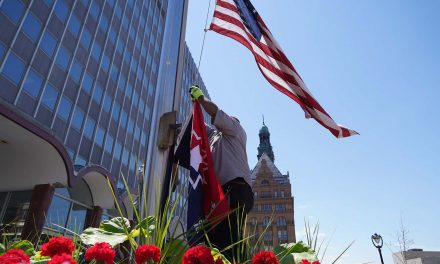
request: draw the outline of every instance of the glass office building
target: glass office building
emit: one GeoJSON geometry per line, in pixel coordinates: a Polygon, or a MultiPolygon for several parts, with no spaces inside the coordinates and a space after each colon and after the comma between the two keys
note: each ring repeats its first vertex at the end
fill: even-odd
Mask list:
{"type": "MultiPolygon", "coordinates": [[[[20,124],[29,122],[28,130],[38,131],[55,141],[52,145],[61,145],[57,152],[66,152],[70,161],[64,158],[68,179],[64,181],[53,181],[56,188],[51,210],[64,203],[66,219],[60,220],[67,226],[73,208],[83,207],[84,211],[76,219],[83,222],[87,211],[93,209],[93,205],[78,201],[75,197],[81,198],[81,192],[70,189],[80,176],[95,173],[90,167],[96,167],[98,172],[109,177],[122,196],[124,191],[121,176],[125,177],[130,187],[136,190],[139,180],[139,166],[146,161],[150,134],[158,126],[153,121],[153,110],[158,89],[163,89],[159,79],[161,70],[167,70],[170,87],[174,90],[181,32],[184,28],[184,9],[186,1],[147,0],[0,0],[0,103],[3,125],[12,118],[4,113],[9,113],[21,121],[12,120],[20,124]],[[170,67],[175,70],[170,75],[170,67]],[[62,201],[55,203],[59,197],[62,201]]],[[[0,223],[5,223],[9,213],[21,210],[25,219],[27,209],[25,202],[31,199],[32,188],[21,189],[14,185],[10,192],[6,187],[0,189],[0,223]],[[15,199],[18,190],[26,193],[15,199]]],[[[88,187],[99,184],[89,179],[88,187]]],[[[0,139],[8,144],[13,138],[0,139]]],[[[13,175],[9,175],[7,181],[12,181],[13,175]]],[[[8,155],[0,151],[0,155],[8,155]]]]}

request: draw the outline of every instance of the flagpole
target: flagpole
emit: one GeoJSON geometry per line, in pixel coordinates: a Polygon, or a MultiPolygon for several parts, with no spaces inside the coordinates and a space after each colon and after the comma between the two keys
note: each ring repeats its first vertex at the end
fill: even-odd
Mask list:
{"type": "Polygon", "coordinates": [[[200,66],[203,53],[204,49],[204,47],[206,36],[208,30],[207,25],[208,25],[209,11],[210,13],[211,0],[209,0],[208,7],[206,15],[204,30],[204,32],[201,49],[200,53],[199,58],[197,69],[197,72],[199,72],[198,82],[200,82],[200,66]]]}

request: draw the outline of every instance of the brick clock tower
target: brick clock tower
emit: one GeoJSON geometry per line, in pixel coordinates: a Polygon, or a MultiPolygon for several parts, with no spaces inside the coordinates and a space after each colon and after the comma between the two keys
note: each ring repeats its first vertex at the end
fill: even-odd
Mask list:
{"type": "Polygon", "coordinates": [[[262,238],[265,247],[270,249],[279,244],[290,242],[296,242],[294,215],[294,201],[288,172],[284,176],[274,164],[274,155],[270,141],[270,134],[268,129],[263,120],[263,126],[259,132],[260,143],[258,149],[258,161],[252,172],[252,185],[255,200],[253,210],[248,214],[247,223],[249,234],[255,234],[252,240],[256,242],[265,229],[267,229],[262,238]]]}

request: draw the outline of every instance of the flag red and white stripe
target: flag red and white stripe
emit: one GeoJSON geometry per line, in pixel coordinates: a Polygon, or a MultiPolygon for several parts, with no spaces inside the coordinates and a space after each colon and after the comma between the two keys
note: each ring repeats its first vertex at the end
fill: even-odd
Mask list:
{"type": "Polygon", "coordinates": [[[212,22],[209,28],[218,33],[229,37],[239,42],[251,51],[262,74],[272,86],[295,101],[301,106],[305,113],[307,118],[312,117],[319,123],[330,131],[335,137],[340,138],[358,134],[356,131],[349,129],[337,124],[321,106],[312,95],[299,75],[280,47],[263,21],[251,4],[249,0],[217,0],[212,22]],[[254,23],[253,27],[249,25],[254,23]],[[257,35],[254,31],[258,31],[257,35]]]}

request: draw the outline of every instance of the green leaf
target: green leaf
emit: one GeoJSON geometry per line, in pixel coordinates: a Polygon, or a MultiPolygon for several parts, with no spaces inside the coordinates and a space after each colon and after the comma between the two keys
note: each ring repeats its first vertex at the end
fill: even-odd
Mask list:
{"type": "Polygon", "coordinates": [[[6,251],[6,249],[4,245],[0,243],[0,255],[4,254],[6,251]]]}
{"type": "Polygon", "coordinates": [[[293,257],[295,262],[293,263],[300,263],[301,260],[305,259],[311,262],[316,261],[318,261],[318,259],[315,255],[314,253],[302,252],[304,253],[292,253],[293,257]]]}
{"type": "Polygon", "coordinates": [[[294,264],[298,262],[303,259],[312,260],[317,260],[313,251],[310,247],[306,246],[302,241],[297,242],[299,243],[292,243],[282,244],[276,247],[275,247],[274,251],[280,260],[280,264],[294,264]],[[297,260],[296,254],[297,255],[301,257],[300,253],[301,254],[306,254],[304,255],[308,257],[304,257],[301,259],[297,260]]]}
{"type": "Polygon", "coordinates": [[[218,258],[221,258],[224,264],[231,264],[231,262],[222,254],[221,253],[217,248],[211,248],[211,253],[215,261],[217,261],[218,258]]]}
{"type": "Polygon", "coordinates": [[[48,259],[36,260],[32,260],[31,258],[30,262],[33,264],[44,264],[48,263],[51,259],[50,258],[48,259]]]}
{"type": "Polygon", "coordinates": [[[141,221],[131,233],[132,236],[134,237],[139,236],[141,232],[140,231],[142,228],[142,231],[146,237],[152,236],[156,228],[156,221],[155,217],[151,216],[148,216],[148,217],[141,221]]]}
{"type": "Polygon", "coordinates": [[[129,220],[123,217],[116,217],[109,220],[106,220],[101,223],[99,228],[108,232],[115,233],[127,233],[127,231],[125,231],[130,229],[130,224],[129,220]]]}
{"type": "Polygon", "coordinates": [[[8,248],[11,249],[20,249],[24,251],[26,255],[31,256],[33,256],[35,253],[34,247],[32,243],[29,241],[25,240],[21,240],[14,243],[8,248]]]}
{"type": "Polygon", "coordinates": [[[124,242],[128,239],[128,235],[124,233],[118,232],[111,232],[98,228],[86,228],[80,236],[81,241],[85,244],[88,245],[93,245],[97,242],[105,242],[109,244],[113,247],[119,244],[124,242]]]}

